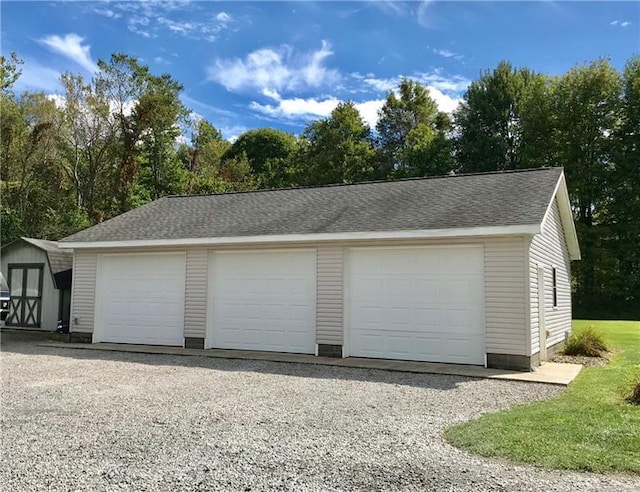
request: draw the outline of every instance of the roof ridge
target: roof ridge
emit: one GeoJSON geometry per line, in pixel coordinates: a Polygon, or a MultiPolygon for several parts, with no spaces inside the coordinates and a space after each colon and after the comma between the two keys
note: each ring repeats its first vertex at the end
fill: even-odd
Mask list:
{"type": "Polygon", "coordinates": [[[225,192],[191,194],[169,195],[159,198],[184,198],[201,197],[259,193],[302,190],[332,188],[357,186],[361,185],[384,184],[432,180],[451,178],[458,178],[489,175],[510,174],[514,174],[556,169],[564,170],[562,166],[543,166],[537,168],[491,171],[468,173],[451,174],[431,176],[402,178],[398,179],[372,180],[353,183],[337,183],[321,185],[298,186],[285,188],[272,188],[248,190],[237,190],[225,192]]]}
{"type": "Polygon", "coordinates": [[[57,245],[58,242],[56,241],[44,239],[28,237],[24,236],[20,236],[20,239],[33,245],[39,247],[38,245],[47,246],[49,242],[50,243],[57,245]]]}

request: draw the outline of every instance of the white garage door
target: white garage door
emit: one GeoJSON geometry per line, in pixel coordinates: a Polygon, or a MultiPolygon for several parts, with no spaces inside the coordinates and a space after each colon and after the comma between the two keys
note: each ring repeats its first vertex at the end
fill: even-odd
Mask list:
{"type": "Polygon", "coordinates": [[[273,351],[303,353],[315,353],[316,251],[298,251],[284,252],[215,253],[211,268],[210,283],[213,287],[209,301],[209,319],[211,339],[206,345],[219,348],[273,351]]]}
{"type": "Polygon", "coordinates": [[[349,310],[350,356],[470,364],[484,364],[484,322],[483,249],[466,248],[405,248],[383,249],[354,249],[349,252],[349,284],[348,288],[349,310]]]}
{"type": "Polygon", "coordinates": [[[97,341],[104,342],[183,346],[185,287],[185,254],[152,254],[150,255],[105,255],[100,257],[97,281],[96,330],[95,337],[97,341]]]}

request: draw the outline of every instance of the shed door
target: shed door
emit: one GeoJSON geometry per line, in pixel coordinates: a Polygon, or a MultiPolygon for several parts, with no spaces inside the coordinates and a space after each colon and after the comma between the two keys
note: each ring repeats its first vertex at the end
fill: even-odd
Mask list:
{"type": "Polygon", "coordinates": [[[185,254],[167,254],[105,255],[100,257],[97,284],[96,332],[94,338],[101,342],[182,346],[184,337],[185,271],[185,254]]]}
{"type": "Polygon", "coordinates": [[[207,346],[217,348],[304,353],[315,354],[316,294],[316,252],[307,250],[293,250],[284,252],[215,253],[211,264],[209,310],[209,330],[207,346]]]}
{"type": "Polygon", "coordinates": [[[484,364],[484,286],[483,249],[475,247],[457,248],[429,248],[351,249],[348,259],[348,308],[349,352],[350,356],[468,364],[484,364]]]}
{"type": "Polygon", "coordinates": [[[43,274],[43,264],[9,264],[8,280],[10,291],[10,300],[8,317],[6,319],[6,325],[30,328],[41,328],[42,306],[43,274]]]}

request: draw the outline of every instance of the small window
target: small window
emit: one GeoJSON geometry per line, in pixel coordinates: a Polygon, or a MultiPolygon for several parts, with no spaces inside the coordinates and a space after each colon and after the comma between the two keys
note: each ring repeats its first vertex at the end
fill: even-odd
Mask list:
{"type": "Polygon", "coordinates": [[[552,283],[553,303],[553,307],[557,307],[557,277],[557,273],[556,268],[552,268],[552,283]]]}

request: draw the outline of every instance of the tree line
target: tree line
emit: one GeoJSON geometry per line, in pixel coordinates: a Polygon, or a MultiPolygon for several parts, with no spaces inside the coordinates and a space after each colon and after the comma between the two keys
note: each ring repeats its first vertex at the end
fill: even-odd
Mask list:
{"type": "Polygon", "coordinates": [[[605,58],[577,66],[562,75],[552,77],[502,61],[495,69],[483,71],[469,86],[458,109],[452,114],[440,112],[426,87],[406,77],[387,95],[374,130],[366,125],[353,102],[339,103],[329,116],[309,123],[298,136],[271,128],[249,130],[230,143],[210,122],[195,116],[180,102],[181,84],[168,74],[155,75],[135,58],[120,53],[98,63],[100,69],[90,81],[70,72],[61,76],[62,96],[33,92],[14,93],[13,87],[21,72],[22,61],[15,54],[0,58],[1,107],[0,124],[2,171],[1,237],[3,245],[22,235],[55,240],[163,196],[340,183],[554,166],[564,166],[583,259],[572,266],[575,316],[640,318],[640,57],[634,55],[619,72],[605,58]]]}

